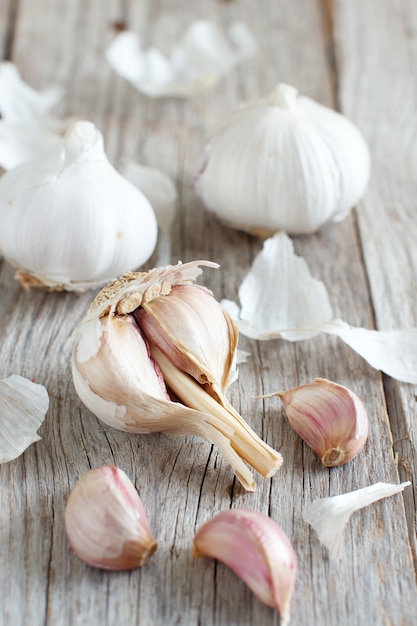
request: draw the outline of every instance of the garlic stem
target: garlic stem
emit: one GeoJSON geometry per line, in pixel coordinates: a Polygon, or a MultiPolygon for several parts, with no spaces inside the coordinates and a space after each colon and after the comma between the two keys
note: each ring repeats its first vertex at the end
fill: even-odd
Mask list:
{"type": "Polygon", "coordinates": [[[277,106],[284,111],[293,112],[297,111],[299,107],[297,103],[298,95],[298,91],[293,87],[284,83],[280,83],[274,87],[268,98],[268,102],[272,105],[277,106]]]}
{"type": "Polygon", "coordinates": [[[158,364],[168,386],[177,396],[181,401],[185,401],[189,407],[211,414],[220,420],[223,424],[234,431],[230,442],[233,449],[257,471],[265,477],[272,477],[283,463],[282,456],[263,441],[256,434],[241,418],[237,419],[237,414],[228,411],[217,402],[192,378],[174,366],[164,354],[153,344],[149,344],[152,357],[158,364]]]}

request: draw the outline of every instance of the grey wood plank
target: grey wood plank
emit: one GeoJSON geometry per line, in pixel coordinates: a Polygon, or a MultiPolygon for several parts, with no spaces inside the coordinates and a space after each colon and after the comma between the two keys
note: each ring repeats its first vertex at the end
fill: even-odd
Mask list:
{"type": "MultiPolygon", "coordinates": [[[[416,152],[415,148],[417,123],[416,106],[417,82],[414,70],[417,57],[417,7],[413,1],[376,2],[360,3],[336,2],[335,28],[340,79],[340,101],[342,109],[360,125],[369,141],[372,155],[373,171],[370,188],[358,210],[358,221],[361,244],[371,291],[377,326],[382,329],[415,327],[417,323],[416,299],[417,285],[416,152]]],[[[397,456],[401,476],[413,481],[414,489],[404,494],[412,549],[417,565],[416,522],[416,469],[417,465],[415,417],[416,388],[387,379],[385,386],[393,436],[393,448],[397,456]]]]}
{"type": "MultiPolygon", "coordinates": [[[[244,494],[233,480],[231,470],[214,447],[193,437],[173,438],[165,435],[131,436],[104,426],[80,404],[72,385],[68,363],[76,328],[93,295],[25,293],[14,281],[12,269],[4,263],[0,275],[1,313],[0,375],[20,373],[47,385],[52,405],[41,431],[42,440],[27,450],[21,458],[0,467],[0,531],[7,567],[0,569],[0,610],[4,620],[22,624],[148,624],[221,625],[279,624],[277,614],[259,603],[225,566],[205,559],[191,560],[191,541],[195,529],[209,517],[230,506],[246,506],[270,514],[292,538],[298,557],[299,570],[292,610],[292,625],[308,625],[412,623],[415,603],[415,584],[401,495],[354,515],[346,532],[345,559],[340,563],[331,561],[301,518],[302,508],[314,498],[351,490],[379,480],[398,481],[381,376],[337,340],[323,337],[294,345],[279,341],[258,344],[242,337],[241,347],[251,354],[230,394],[232,403],[261,435],[284,455],[285,465],[271,481],[258,477],[256,494],[244,494]],[[144,569],[128,573],[109,573],[86,567],[69,549],[63,526],[64,503],[73,484],[89,468],[113,462],[127,472],[139,490],[160,546],[144,569]],[[277,400],[254,401],[252,396],[308,381],[322,375],[348,386],[363,399],[372,417],[369,441],[363,453],[349,465],[326,471],[289,428],[277,400]]],[[[85,116],[102,127],[111,160],[117,164],[123,156],[134,157],[160,167],[176,178],[180,195],[180,213],[174,230],[173,261],[205,257],[220,262],[222,270],[205,272],[205,282],[218,297],[236,298],[238,287],[260,245],[258,240],[221,226],[205,212],[191,189],[190,180],[194,160],[203,136],[220,114],[242,100],[265,94],[279,81],[287,81],[324,104],[334,106],[334,75],[329,50],[331,35],[321,2],[306,1],[265,3],[263,10],[249,0],[230,3],[165,1],[157,3],[80,1],[51,3],[23,1],[19,15],[12,56],[26,78],[39,87],[58,80],[68,91],[60,112],[85,116]],[[216,18],[223,24],[236,17],[249,22],[260,44],[260,54],[204,96],[187,101],[150,101],[113,74],[103,58],[116,21],[124,21],[151,42],[168,50],[192,19],[203,15],[216,18]]],[[[314,274],[327,285],[335,312],[351,324],[373,326],[373,308],[353,217],[338,225],[329,225],[313,236],[295,238],[296,250],[306,258],[314,274]]]]}

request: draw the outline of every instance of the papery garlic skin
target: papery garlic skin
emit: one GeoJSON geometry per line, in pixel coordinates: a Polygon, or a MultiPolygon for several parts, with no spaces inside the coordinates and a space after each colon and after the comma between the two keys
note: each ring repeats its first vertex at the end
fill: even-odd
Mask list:
{"type": "Polygon", "coordinates": [[[301,385],[292,389],[274,394],[268,394],[279,396],[283,403],[290,424],[297,433],[317,455],[325,467],[333,467],[346,463],[355,457],[363,448],[367,440],[369,425],[366,409],[358,396],[344,386],[322,378],[316,378],[312,383],[301,385]]]}
{"type": "Polygon", "coordinates": [[[155,248],[157,236],[157,224],[152,208],[143,194],[116,172],[105,155],[102,134],[89,122],[76,122],[67,129],[62,148],[16,167],[0,179],[0,216],[2,223],[0,234],[0,246],[6,259],[18,269],[17,276],[25,286],[44,287],[51,290],[82,291],[100,286],[126,271],[135,269],[147,261],[155,248]]]}
{"type": "Polygon", "coordinates": [[[109,570],[128,570],[143,566],[156,550],[158,545],[151,531],[147,515],[139,495],[131,481],[123,471],[113,466],[105,466],[90,470],[80,478],[71,492],[65,510],[65,527],[70,545],[78,557],[89,565],[109,570]]]}
{"type": "Polygon", "coordinates": [[[45,387],[19,375],[12,375],[0,381],[0,463],[10,462],[20,456],[29,445],[41,439],[37,432],[44,420],[49,407],[49,396],[45,387]]]}
{"type": "Polygon", "coordinates": [[[267,98],[243,104],[226,117],[208,137],[195,176],[195,188],[206,207],[227,225],[256,235],[267,236],[279,230],[294,234],[311,233],[330,220],[341,221],[364,195],[370,173],[370,159],[368,147],[358,129],[342,115],[305,97],[299,97],[293,87],[279,83],[267,98]]]}
{"type": "Polygon", "coordinates": [[[258,599],[280,612],[282,626],[290,622],[290,604],[296,577],[296,557],[290,541],[282,529],[270,518],[263,514],[247,509],[238,508],[225,511],[215,516],[198,529],[193,542],[193,556],[210,557],[221,561],[236,573],[252,591],[258,599]]]}
{"type": "Polygon", "coordinates": [[[79,330],[73,353],[72,368],[76,391],[83,402],[97,417],[115,428],[136,433],[164,432],[179,435],[191,434],[203,437],[216,444],[232,465],[236,475],[248,491],[256,489],[253,477],[242,459],[248,462],[264,476],[272,476],[282,463],[282,456],[262,441],[231,406],[225,396],[227,386],[234,377],[234,360],[238,331],[211,294],[200,286],[191,284],[201,272],[198,266],[219,267],[209,261],[195,261],[189,263],[157,268],[147,273],[128,273],[102,290],[94,301],[79,330]],[[141,328],[141,306],[145,311],[149,323],[141,328]],[[172,328],[166,322],[170,309],[175,320],[172,328]],[[202,332],[204,325],[209,326],[214,323],[205,337],[202,332]],[[198,304],[201,299],[203,308],[198,304]]]}
{"type": "Polygon", "coordinates": [[[331,558],[341,558],[344,529],[352,514],[356,511],[380,500],[398,493],[411,484],[410,480],[397,485],[395,484],[379,482],[361,489],[347,493],[320,499],[315,501],[303,510],[303,519],[313,527],[322,543],[327,547],[331,558]]]}

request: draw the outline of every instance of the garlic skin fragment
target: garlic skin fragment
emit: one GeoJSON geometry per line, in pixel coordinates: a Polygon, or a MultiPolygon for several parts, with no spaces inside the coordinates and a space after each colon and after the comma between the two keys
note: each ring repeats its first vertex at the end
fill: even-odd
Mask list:
{"type": "Polygon", "coordinates": [[[253,510],[236,508],[224,511],[211,519],[198,529],[193,542],[193,557],[211,557],[224,563],[242,579],[258,599],[279,612],[282,626],[289,624],[290,618],[290,605],[296,577],[296,557],[290,541],[282,529],[270,518],[253,510]]]}
{"type": "Polygon", "coordinates": [[[298,341],[311,338],[323,333],[337,336],[354,350],[372,366],[401,381],[417,385],[417,328],[386,330],[372,330],[352,326],[340,319],[334,318],[329,296],[323,282],[313,277],[305,260],[295,254],[292,241],[285,232],[280,232],[263,242],[263,247],[254,260],[252,265],[239,288],[240,308],[236,303],[229,300],[222,300],[221,304],[229,313],[237,325],[241,334],[253,339],[262,340],[281,338],[291,341],[298,341]]]}
{"type": "Polygon", "coordinates": [[[91,122],[75,122],[68,128],[60,149],[22,164],[5,174],[0,181],[0,216],[2,223],[0,234],[0,246],[6,259],[17,268],[17,276],[25,287],[41,287],[51,290],[83,291],[100,286],[126,271],[135,269],[147,261],[155,248],[157,236],[157,224],[152,208],[143,194],[116,172],[109,162],[104,151],[102,135],[91,122]]]}
{"type": "Polygon", "coordinates": [[[344,386],[322,378],[316,378],[312,383],[302,385],[286,391],[269,394],[263,397],[278,396],[282,400],[290,425],[295,431],[319,457],[324,467],[332,467],[341,465],[353,459],[363,448],[367,440],[369,424],[366,409],[358,396],[344,386]]]}
{"type": "Polygon", "coordinates": [[[59,133],[62,123],[50,116],[51,109],[58,103],[62,96],[62,90],[56,86],[52,86],[42,91],[37,91],[23,81],[16,66],[8,61],[2,61],[0,66],[0,167],[8,170],[30,159],[59,145],[60,141],[59,133]]]}
{"type": "Polygon", "coordinates": [[[370,174],[370,159],[368,147],[358,129],[344,116],[306,97],[298,96],[296,88],[279,83],[268,97],[240,105],[220,122],[206,140],[194,179],[196,191],[206,207],[227,225],[263,237],[280,230],[293,234],[312,233],[330,220],[337,221],[343,220],[364,194],[370,174]]]}
{"type": "Polygon", "coordinates": [[[47,391],[43,385],[35,383],[19,375],[13,375],[0,381],[0,463],[8,462],[17,458],[33,443],[41,439],[37,432],[43,422],[49,407],[49,397],[47,391]]]}
{"type": "Polygon", "coordinates": [[[116,570],[129,570],[143,566],[156,550],[158,545],[151,531],[147,515],[140,497],[131,481],[123,471],[113,466],[103,466],[89,471],[80,478],[71,492],[65,510],[65,527],[69,542],[76,555],[89,565],[103,569],[116,570]]]}
{"type": "Polygon", "coordinates": [[[149,97],[190,97],[210,88],[224,75],[230,72],[238,64],[254,55],[257,50],[256,42],[248,26],[240,21],[233,22],[225,34],[214,21],[201,19],[194,21],[174,48],[170,57],[166,57],[158,48],[153,47],[142,49],[140,39],[136,33],[131,31],[123,31],[116,36],[107,51],[106,57],[114,71],[127,80],[139,91],[149,97]]]}
{"type": "Polygon", "coordinates": [[[138,433],[164,432],[179,435],[190,434],[200,436],[217,445],[228,460],[245,489],[255,490],[255,481],[244,460],[265,476],[272,476],[282,463],[282,456],[262,441],[231,406],[225,396],[227,387],[235,376],[236,327],[211,294],[202,287],[191,283],[202,273],[199,266],[218,267],[214,262],[194,261],[189,263],[157,268],[147,273],[127,273],[99,293],[80,327],[73,352],[72,369],[75,388],[82,401],[97,417],[109,425],[122,430],[138,433]]]}
{"type": "Polygon", "coordinates": [[[355,491],[331,497],[319,499],[304,509],[303,514],[303,519],[315,529],[320,541],[328,548],[330,558],[341,558],[344,529],[352,514],[356,511],[382,499],[400,492],[412,482],[407,481],[398,485],[380,482],[355,491]]]}

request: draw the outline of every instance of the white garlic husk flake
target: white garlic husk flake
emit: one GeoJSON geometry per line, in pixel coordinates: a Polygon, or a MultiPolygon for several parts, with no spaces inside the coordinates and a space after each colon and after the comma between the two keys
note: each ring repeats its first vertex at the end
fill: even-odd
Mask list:
{"type": "Polygon", "coordinates": [[[33,443],[41,439],[37,432],[45,418],[49,405],[49,398],[48,393],[44,386],[18,375],[12,375],[0,381],[0,463],[8,462],[17,458],[33,443]]]}
{"type": "Polygon", "coordinates": [[[100,291],[79,330],[73,354],[72,368],[75,387],[80,398],[95,415],[109,425],[122,430],[138,433],[163,432],[179,435],[198,435],[217,445],[232,466],[237,477],[247,490],[255,490],[255,481],[244,460],[266,477],[273,475],[282,463],[282,456],[261,440],[230,404],[225,395],[228,386],[234,377],[235,354],[238,335],[235,325],[209,291],[192,283],[201,272],[199,266],[218,267],[213,262],[195,261],[189,263],[157,268],[146,273],[127,273],[100,291]]]}
{"type": "Polygon", "coordinates": [[[109,162],[104,151],[102,135],[91,122],[82,121],[72,124],[65,134],[62,147],[23,164],[6,173],[0,181],[0,216],[2,223],[0,234],[0,246],[6,259],[17,268],[17,276],[26,287],[39,286],[54,290],[82,291],[103,285],[124,272],[138,268],[146,262],[155,248],[157,236],[157,226],[153,209],[143,194],[120,175],[109,162]]]}
{"type": "Polygon", "coordinates": [[[243,104],[232,112],[208,137],[195,177],[195,188],[206,207],[227,225],[256,235],[265,236],[280,230],[295,234],[311,233],[330,220],[341,221],[361,198],[365,191],[370,173],[370,159],[368,147],[358,129],[344,116],[306,97],[299,96],[293,87],[279,83],[267,98],[243,104]]]}

